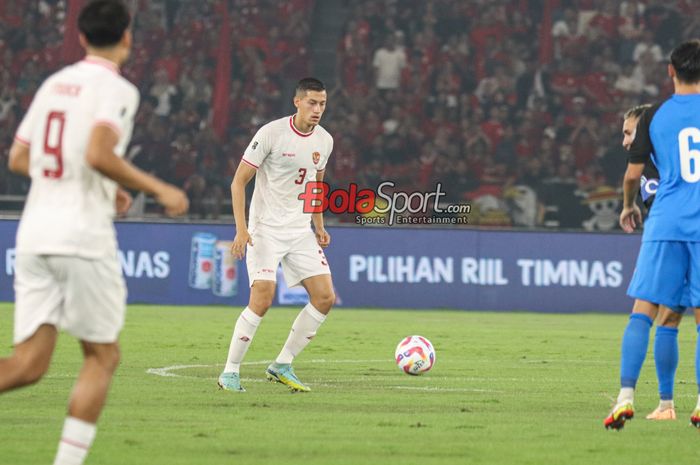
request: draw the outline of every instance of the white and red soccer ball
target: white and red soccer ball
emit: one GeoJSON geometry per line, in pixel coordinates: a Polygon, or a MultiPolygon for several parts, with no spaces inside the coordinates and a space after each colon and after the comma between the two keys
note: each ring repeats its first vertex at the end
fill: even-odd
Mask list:
{"type": "Polygon", "coordinates": [[[433,346],[427,338],[417,335],[409,336],[400,341],[395,352],[395,359],[399,368],[409,375],[419,375],[428,371],[433,367],[436,358],[433,346]]]}

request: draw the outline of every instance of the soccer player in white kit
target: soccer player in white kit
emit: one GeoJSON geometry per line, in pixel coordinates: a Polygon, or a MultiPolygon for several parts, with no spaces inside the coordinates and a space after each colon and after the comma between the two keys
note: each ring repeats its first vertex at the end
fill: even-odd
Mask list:
{"type": "Polygon", "coordinates": [[[327,97],[324,85],[318,79],[306,78],[298,82],[294,99],[296,114],[273,121],[260,128],[246,150],[234,176],[231,189],[236,232],[231,251],[240,260],[245,254],[251,290],[249,303],[236,322],[225,367],[218,380],[221,389],[243,392],[240,382],[240,365],[262,319],[273,302],[276,284],[276,270],[281,262],[286,282],[291,287],[301,285],[307,290],[310,300],[293,323],[288,339],[276,359],[266,370],[267,379],[285,384],[293,391],[307,392],[311,389],[297,378],[291,366],[293,360],[313,338],[329,312],[335,299],[329,266],[322,249],[330,244],[330,235],[325,231],[322,213],[305,213],[299,195],[304,192],[308,181],[323,181],[325,168],[333,147],[333,138],[319,123],[326,106],[327,97]],[[249,225],[246,227],[245,206],[245,187],[255,175],[256,180],[250,208],[249,225]],[[314,231],[310,226],[313,221],[314,231]]]}
{"type": "Polygon", "coordinates": [[[118,73],[118,68],[128,57],[131,45],[130,14],[119,0],[95,0],[81,11],[78,22],[81,43],[87,50],[86,58],[55,73],[42,84],[20,126],[10,151],[9,168],[16,173],[31,177],[32,183],[17,233],[15,283],[14,353],[8,358],[0,359],[0,393],[37,382],[48,369],[59,329],[63,329],[80,340],[84,362],[70,398],[68,410],[54,465],[81,465],[94,439],[97,421],[105,402],[110,382],[119,361],[118,337],[125,317],[126,288],[117,256],[116,236],[112,221],[116,203],[121,211],[129,202],[125,190],[117,197],[118,185],[154,194],[170,215],[186,213],[188,202],[184,192],[141,171],[122,158],[129,142],[139,99],[138,90],[118,73]]]}

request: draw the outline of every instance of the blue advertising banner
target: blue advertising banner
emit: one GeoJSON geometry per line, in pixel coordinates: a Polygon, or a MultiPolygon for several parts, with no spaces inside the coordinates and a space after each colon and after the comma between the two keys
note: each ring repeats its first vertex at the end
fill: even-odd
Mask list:
{"type": "MultiPolygon", "coordinates": [[[[626,294],[641,239],[639,235],[460,230],[381,228],[329,228],[333,243],[325,253],[330,262],[340,307],[407,308],[485,310],[522,310],[548,312],[577,312],[586,311],[629,312],[632,301],[626,294]]],[[[235,230],[229,225],[164,224],[156,223],[116,223],[120,247],[119,256],[128,286],[130,303],[193,305],[214,304],[245,306],[249,297],[247,272],[244,262],[236,262],[227,252],[235,230]]],[[[13,301],[14,241],[17,221],[3,220],[0,224],[0,252],[5,261],[0,277],[0,301],[13,301]]],[[[305,291],[280,285],[278,303],[297,304],[305,300],[305,291]]]]}

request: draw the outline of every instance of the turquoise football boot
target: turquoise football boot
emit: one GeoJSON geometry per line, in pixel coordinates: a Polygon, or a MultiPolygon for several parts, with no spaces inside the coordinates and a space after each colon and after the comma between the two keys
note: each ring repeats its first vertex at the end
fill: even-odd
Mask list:
{"type": "Polygon", "coordinates": [[[221,389],[226,390],[238,392],[245,392],[245,389],[241,386],[240,381],[240,377],[239,373],[230,372],[226,373],[222,373],[219,377],[218,380],[218,385],[221,389]]]}
{"type": "Polygon", "coordinates": [[[295,374],[291,365],[292,364],[281,364],[273,363],[268,366],[266,373],[268,381],[277,382],[287,385],[293,392],[309,392],[310,388],[300,381],[295,374]]]}

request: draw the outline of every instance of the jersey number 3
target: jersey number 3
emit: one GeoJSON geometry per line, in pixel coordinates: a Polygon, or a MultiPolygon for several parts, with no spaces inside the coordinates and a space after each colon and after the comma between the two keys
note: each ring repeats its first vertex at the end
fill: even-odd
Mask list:
{"type": "Polygon", "coordinates": [[[48,156],[55,157],[55,169],[44,169],[43,172],[44,177],[56,179],[61,178],[63,174],[63,159],[62,146],[65,123],[65,112],[56,111],[52,111],[48,114],[44,139],[44,153],[48,156]]]}
{"type": "Polygon", "coordinates": [[[700,129],[693,127],[687,127],[680,131],[678,137],[680,156],[680,162],[681,176],[686,182],[693,183],[700,181],[700,150],[690,147],[690,140],[695,144],[700,143],[700,129]]]}
{"type": "Polygon", "coordinates": [[[297,178],[294,182],[295,184],[300,185],[304,182],[307,171],[305,168],[299,168],[299,178],[297,178]]]}

